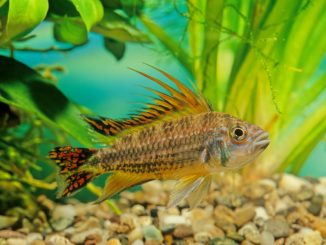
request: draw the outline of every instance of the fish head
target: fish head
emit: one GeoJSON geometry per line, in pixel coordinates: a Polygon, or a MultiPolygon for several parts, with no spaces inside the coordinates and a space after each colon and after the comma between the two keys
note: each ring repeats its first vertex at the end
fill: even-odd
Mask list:
{"type": "Polygon", "coordinates": [[[216,144],[219,161],[224,168],[233,169],[237,169],[251,162],[266,149],[270,142],[268,132],[267,132],[256,125],[249,123],[233,117],[227,117],[224,122],[222,133],[222,137],[220,137],[216,144]]]}

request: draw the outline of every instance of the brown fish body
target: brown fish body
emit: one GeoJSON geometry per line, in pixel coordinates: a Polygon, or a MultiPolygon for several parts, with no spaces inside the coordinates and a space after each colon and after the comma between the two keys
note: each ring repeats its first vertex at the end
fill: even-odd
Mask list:
{"type": "Polygon", "coordinates": [[[184,198],[188,198],[190,207],[195,207],[208,191],[212,180],[211,175],[224,169],[231,169],[240,168],[257,157],[269,144],[268,133],[257,126],[227,114],[212,111],[209,105],[200,94],[196,94],[172,76],[159,69],[154,68],[174,83],[178,89],[173,88],[160,80],[144,73],[139,72],[165,89],[167,94],[151,88],[147,88],[157,96],[152,103],[148,104],[145,110],[130,118],[122,120],[115,120],[108,118],[95,118],[84,116],[84,120],[96,131],[104,136],[109,146],[105,148],[95,149],[69,147],[57,147],[48,153],[50,158],[56,162],[60,168],[58,181],[59,197],[70,196],[102,173],[110,173],[102,194],[98,202],[105,200],[130,187],[155,179],[163,180],[168,179],[178,180],[170,196],[169,207],[176,205],[184,198]]]}
{"type": "Polygon", "coordinates": [[[140,131],[129,134],[119,139],[109,148],[101,149],[94,157],[100,162],[104,172],[120,171],[121,172],[143,175],[150,179],[173,179],[180,178],[187,175],[198,174],[204,175],[212,172],[216,168],[210,163],[214,160],[209,158],[208,147],[211,139],[218,134],[223,125],[221,123],[228,115],[215,112],[209,112],[196,115],[185,116],[174,120],[167,121],[145,128],[140,131]]]}

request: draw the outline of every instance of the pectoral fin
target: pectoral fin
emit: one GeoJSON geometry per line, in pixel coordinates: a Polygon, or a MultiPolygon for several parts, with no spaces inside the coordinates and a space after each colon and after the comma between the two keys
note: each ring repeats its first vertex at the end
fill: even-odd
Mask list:
{"type": "Polygon", "coordinates": [[[191,209],[195,208],[207,194],[210,188],[212,180],[212,177],[210,176],[206,176],[199,186],[191,193],[189,195],[187,199],[189,204],[190,208],[191,209]]]}
{"type": "Polygon", "coordinates": [[[203,182],[204,178],[205,177],[200,177],[196,175],[191,175],[193,176],[187,176],[180,179],[176,184],[170,196],[170,199],[167,207],[170,208],[177,205],[177,204],[185,198],[197,188],[203,182]]]}
{"type": "Polygon", "coordinates": [[[150,181],[150,179],[146,179],[141,176],[133,176],[129,174],[117,172],[118,173],[113,173],[108,179],[103,190],[102,196],[97,200],[96,199],[95,203],[99,203],[109,198],[110,198],[124,190],[133,186],[137,185],[150,181]]]}

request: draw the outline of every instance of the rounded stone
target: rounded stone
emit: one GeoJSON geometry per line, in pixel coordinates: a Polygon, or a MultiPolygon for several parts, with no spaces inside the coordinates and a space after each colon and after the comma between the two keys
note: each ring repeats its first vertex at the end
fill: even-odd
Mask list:
{"type": "Polygon", "coordinates": [[[143,228],[143,233],[146,240],[153,240],[161,242],[163,241],[163,237],[161,231],[157,229],[154,225],[150,225],[143,228]]]}
{"type": "Polygon", "coordinates": [[[264,231],[268,231],[269,232],[276,238],[286,237],[288,236],[290,232],[290,228],[288,222],[282,219],[270,219],[268,220],[267,220],[264,226],[264,231]]]}
{"type": "Polygon", "coordinates": [[[181,226],[177,226],[173,232],[173,236],[177,238],[182,238],[189,237],[193,235],[193,231],[191,227],[189,226],[183,225],[179,225],[181,226]]]}
{"type": "Polygon", "coordinates": [[[273,235],[271,235],[273,234],[267,231],[263,231],[261,234],[261,236],[260,241],[261,245],[274,245],[275,240],[273,235]]]}
{"type": "Polygon", "coordinates": [[[245,225],[239,230],[239,234],[243,236],[248,240],[253,243],[258,244],[260,243],[260,235],[258,230],[254,223],[249,223],[245,225]]]}
{"type": "Polygon", "coordinates": [[[212,239],[212,235],[210,233],[206,232],[199,232],[195,234],[194,237],[195,241],[197,242],[206,244],[207,243],[212,239]]]}
{"type": "Polygon", "coordinates": [[[106,245],[121,245],[120,240],[116,238],[113,238],[109,240],[106,242],[106,245]]]}
{"type": "Polygon", "coordinates": [[[255,214],[255,209],[253,205],[247,205],[241,208],[236,209],[234,216],[235,224],[239,227],[240,227],[247,223],[253,219],[256,213],[255,214]]]}

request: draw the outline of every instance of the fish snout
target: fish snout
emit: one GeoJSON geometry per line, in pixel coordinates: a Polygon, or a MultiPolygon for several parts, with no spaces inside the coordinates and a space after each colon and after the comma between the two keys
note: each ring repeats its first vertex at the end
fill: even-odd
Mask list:
{"type": "Polygon", "coordinates": [[[255,150],[262,150],[266,149],[270,142],[269,136],[268,132],[261,130],[257,133],[257,135],[254,141],[254,146],[255,150]]]}

